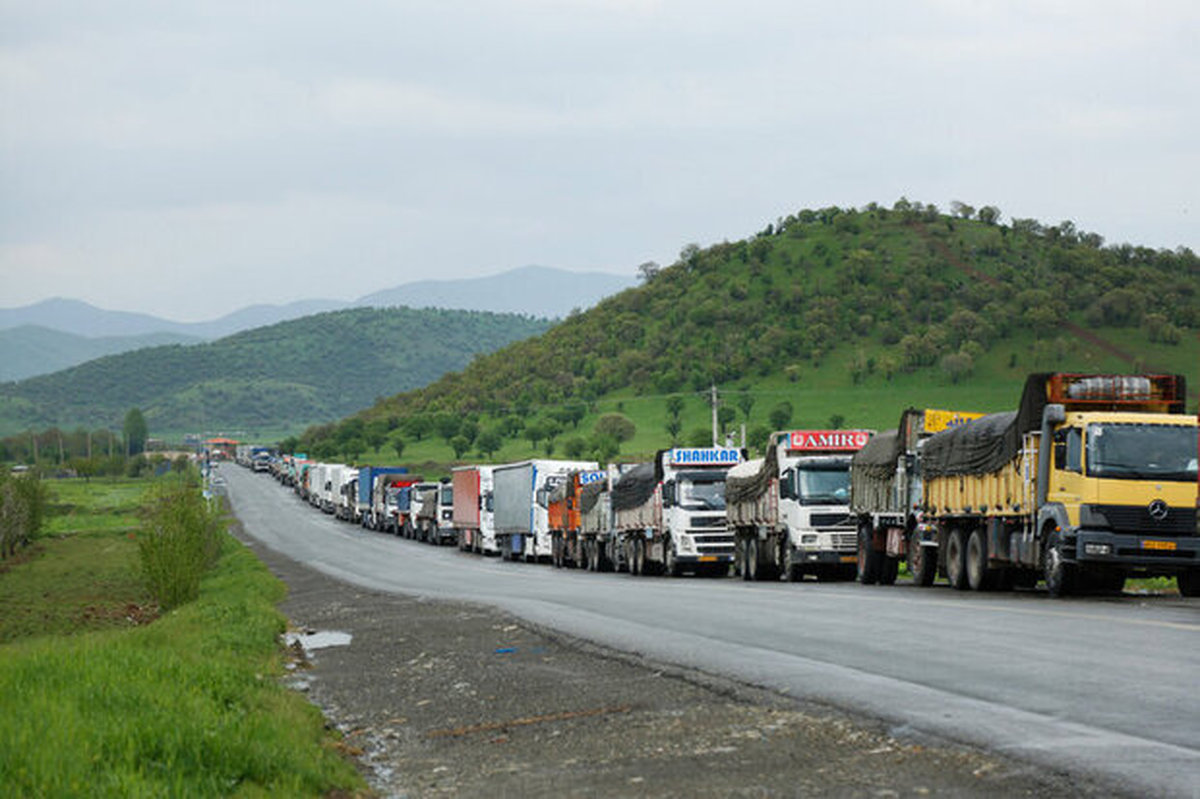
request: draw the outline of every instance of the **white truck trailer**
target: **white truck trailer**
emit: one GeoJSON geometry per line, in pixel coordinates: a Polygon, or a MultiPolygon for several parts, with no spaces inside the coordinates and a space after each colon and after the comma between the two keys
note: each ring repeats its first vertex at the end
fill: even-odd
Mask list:
{"type": "Polygon", "coordinates": [[[457,532],[459,549],[487,555],[499,554],[494,521],[493,466],[458,466],[452,471],[453,503],[452,523],[457,532]]]}
{"type": "Polygon", "coordinates": [[[765,457],[741,463],[730,470],[726,482],[726,518],[737,539],[737,565],[744,580],[777,579],[796,581],[809,574],[820,580],[852,580],[856,573],[856,525],[849,508],[851,455],[870,441],[871,430],[796,430],[773,433],[765,457]]]}
{"type": "Polygon", "coordinates": [[[735,553],[734,538],[728,527],[725,514],[725,477],[730,468],[744,460],[743,450],[733,448],[673,448],[659,451],[653,463],[638,465],[621,476],[612,486],[611,501],[615,516],[615,528],[620,536],[630,573],[638,575],[666,572],[674,577],[688,571],[695,573],[727,574],[735,553]]]}
{"type": "Polygon", "coordinates": [[[594,461],[543,460],[538,459],[494,467],[493,476],[494,517],[497,546],[505,560],[548,561],[552,554],[552,541],[549,523],[548,505],[549,489],[566,478],[573,471],[597,470],[598,466],[594,461]]]}

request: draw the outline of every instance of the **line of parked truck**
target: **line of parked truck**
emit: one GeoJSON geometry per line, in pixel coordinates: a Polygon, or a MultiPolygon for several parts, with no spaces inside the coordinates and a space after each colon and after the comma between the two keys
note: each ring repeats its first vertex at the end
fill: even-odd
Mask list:
{"type": "MultiPolygon", "coordinates": [[[[427,480],[402,468],[314,462],[299,454],[265,458],[269,471],[321,511],[370,529],[510,560],[640,575],[739,575],[746,580],[858,580],[866,584],[893,584],[904,566],[915,584],[929,587],[941,575],[957,590],[1001,590],[1044,582],[1050,595],[1119,590],[1129,576],[1175,576],[1182,595],[1200,596],[1200,491],[1197,470],[1200,448],[1196,416],[1185,414],[1185,379],[1178,375],[1091,375],[1048,373],[1028,377],[1018,411],[988,415],[930,409],[904,411],[896,430],[791,430],[772,434],[764,457],[748,461],[744,450],[728,447],[661,449],[649,463],[599,465],[591,461],[536,459],[500,465],[463,465],[439,480],[427,480]]],[[[260,453],[247,452],[246,465],[258,469],[260,453]]]]}

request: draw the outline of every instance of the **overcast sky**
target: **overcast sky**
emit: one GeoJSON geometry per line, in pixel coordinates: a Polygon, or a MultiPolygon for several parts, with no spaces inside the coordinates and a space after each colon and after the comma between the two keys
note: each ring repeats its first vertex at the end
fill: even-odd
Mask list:
{"type": "Polygon", "coordinates": [[[845,2],[666,0],[344,0],[340,2],[187,0],[0,0],[0,306],[12,308],[56,295],[188,321],[208,319],[245,305],[316,297],[348,299],[414,279],[478,276],[528,264],[629,273],[647,259],[669,264],[683,245],[741,238],[798,209],[892,203],[902,196],[947,208],[952,200],[1000,206],[1003,215],[1073,222],[1109,241],[1200,250],[1200,3],[1187,1],[1109,2],[1102,0],[845,2]]]}

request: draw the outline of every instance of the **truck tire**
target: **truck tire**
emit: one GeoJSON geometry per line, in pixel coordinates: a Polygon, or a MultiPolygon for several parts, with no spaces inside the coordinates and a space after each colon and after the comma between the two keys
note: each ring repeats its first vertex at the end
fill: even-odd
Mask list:
{"type": "Polygon", "coordinates": [[[946,574],[951,586],[957,590],[967,590],[968,584],[966,561],[966,537],[961,528],[956,527],[951,529],[947,538],[946,549],[946,574]]]}
{"type": "Polygon", "coordinates": [[[1061,537],[1056,533],[1048,536],[1043,557],[1043,575],[1049,595],[1054,598],[1069,596],[1077,589],[1078,573],[1076,565],[1067,562],[1063,553],[1061,537]]]}
{"type": "Polygon", "coordinates": [[[781,551],[779,559],[781,566],[781,576],[784,582],[799,582],[803,580],[803,573],[800,565],[795,558],[795,552],[786,533],[782,536],[782,539],[780,547],[781,551]]]}
{"type": "Polygon", "coordinates": [[[1180,572],[1177,576],[1177,586],[1181,596],[1192,598],[1200,596],[1200,571],[1196,570],[1180,572]]]}
{"type": "Polygon", "coordinates": [[[982,528],[977,527],[971,531],[966,544],[965,561],[965,567],[968,586],[971,590],[978,591],[990,590],[993,582],[988,566],[987,542],[982,528]]]}
{"type": "Polygon", "coordinates": [[[644,539],[640,538],[634,540],[634,550],[633,555],[635,571],[633,572],[638,576],[648,576],[647,571],[647,565],[644,539]]]}
{"type": "Polygon", "coordinates": [[[919,538],[915,533],[909,536],[907,551],[907,561],[908,569],[913,579],[914,585],[929,587],[935,582],[937,570],[937,559],[932,548],[922,547],[919,538]]]}
{"type": "Polygon", "coordinates": [[[743,569],[744,579],[748,581],[758,581],[760,578],[759,550],[757,538],[751,538],[746,541],[746,554],[743,564],[743,569]]]}
{"type": "Polygon", "coordinates": [[[682,576],[683,572],[680,564],[678,560],[678,555],[674,541],[669,538],[664,541],[664,570],[667,575],[673,577],[677,577],[682,576]]]}
{"type": "Polygon", "coordinates": [[[873,531],[871,527],[864,525],[859,528],[857,540],[857,576],[860,583],[864,585],[874,585],[879,581],[880,573],[880,554],[873,547],[873,531]]]}

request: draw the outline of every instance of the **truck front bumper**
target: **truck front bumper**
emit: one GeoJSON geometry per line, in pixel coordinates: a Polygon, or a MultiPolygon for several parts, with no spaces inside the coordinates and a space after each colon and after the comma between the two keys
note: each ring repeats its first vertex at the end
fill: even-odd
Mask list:
{"type": "Polygon", "coordinates": [[[795,556],[798,563],[804,564],[827,565],[857,563],[857,557],[856,552],[845,552],[825,550],[816,551],[796,549],[795,556]]]}
{"type": "Polygon", "coordinates": [[[1092,565],[1111,565],[1115,567],[1131,567],[1157,573],[1170,573],[1200,567],[1200,538],[1193,536],[1175,537],[1157,536],[1152,533],[1140,534],[1120,534],[1102,530],[1079,529],[1074,534],[1075,560],[1080,563],[1092,565]]]}
{"type": "Polygon", "coordinates": [[[702,555],[684,554],[678,554],[676,557],[677,562],[682,565],[713,564],[732,564],[735,557],[731,554],[706,554],[702,555]]]}

